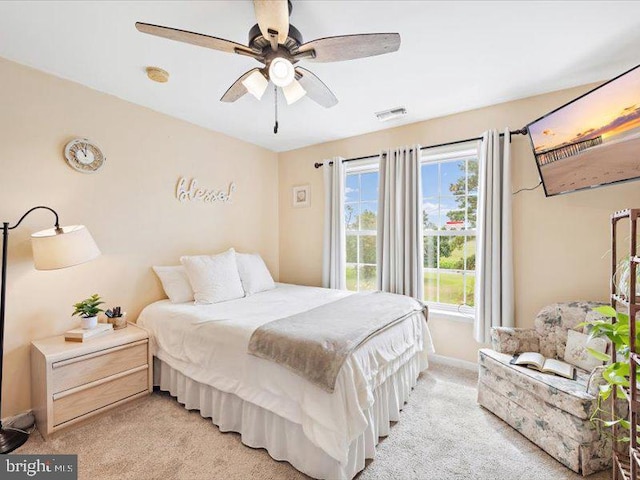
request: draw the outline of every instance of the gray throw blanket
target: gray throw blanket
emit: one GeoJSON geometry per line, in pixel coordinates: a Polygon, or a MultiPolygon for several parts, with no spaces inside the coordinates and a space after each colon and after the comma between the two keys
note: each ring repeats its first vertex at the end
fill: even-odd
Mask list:
{"type": "Polygon", "coordinates": [[[422,312],[427,319],[427,306],[410,297],[382,292],[355,294],[295,315],[266,323],[254,331],[249,343],[248,352],[255,356],[275,362],[288,368],[330,393],[334,392],[337,376],[346,358],[362,343],[389,327],[417,312],[422,312]]]}

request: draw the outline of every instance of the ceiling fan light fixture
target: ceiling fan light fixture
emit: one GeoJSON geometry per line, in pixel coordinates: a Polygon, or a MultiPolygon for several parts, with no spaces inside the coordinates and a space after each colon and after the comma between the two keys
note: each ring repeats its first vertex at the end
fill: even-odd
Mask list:
{"type": "Polygon", "coordinates": [[[299,82],[294,80],[288,85],[282,88],[287,104],[290,105],[294,103],[302,98],[306,95],[306,91],[299,82]]]}
{"type": "Polygon", "coordinates": [[[269,78],[277,87],[285,87],[291,84],[295,78],[295,71],[291,62],[283,57],[276,57],[271,62],[269,66],[269,78]]]}
{"type": "MultiPolygon", "coordinates": [[[[371,33],[351,34],[319,38],[304,43],[302,33],[289,22],[293,0],[253,0],[254,10],[257,23],[249,30],[248,45],[205,34],[143,22],[135,22],[135,28],[141,33],[196,46],[252,58],[260,63],[261,67],[249,70],[236,79],[220,98],[221,102],[232,103],[250,93],[260,100],[272,81],[276,92],[278,87],[282,89],[295,82],[300,83],[286,90],[287,102],[292,103],[305,95],[319,105],[326,108],[334,107],[339,101],[331,90],[313,73],[301,67],[293,68],[300,60],[308,60],[322,63],[346,61],[392,53],[401,47],[400,33],[371,33]],[[267,81],[266,89],[264,79],[252,74],[258,69],[267,81]]],[[[167,73],[159,78],[168,79],[167,73]]]]}
{"type": "Polygon", "coordinates": [[[255,71],[241,82],[249,93],[259,100],[261,99],[268,86],[268,81],[260,71],[255,71]]]}

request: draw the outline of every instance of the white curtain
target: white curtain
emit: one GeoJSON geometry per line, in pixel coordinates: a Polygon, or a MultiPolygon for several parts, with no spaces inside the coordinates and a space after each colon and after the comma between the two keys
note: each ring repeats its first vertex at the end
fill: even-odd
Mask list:
{"type": "Polygon", "coordinates": [[[423,299],[424,286],[422,272],[423,259],[421,174],[420,161],[420,146],[391,150],[382,153],[380,159],[377,240],[377,274],[379,290],[411,296],[419,300],[423,299]]]}
{"type": "Polygon", "coordinates": [[[514,326],[513,261],[512,230],[512,205],[511,182],[510,131],[505,128],[504,139],[500,139],[499,133],[494,129],[484,133],[480,148],[479,163],[479,189],[477,223],[477,246],[476,265],[474,338],[483,344],[489,341],[491,328],[497,326],[514,326]]]}
{"type": "Polygon", "coordinates": [[[323,286],[327,288],[346,289],[346,254],[344,216],[345,172],[342,157],[335,157],[330,161],[324,160],[325,205],[323,264],[323,286]]]}

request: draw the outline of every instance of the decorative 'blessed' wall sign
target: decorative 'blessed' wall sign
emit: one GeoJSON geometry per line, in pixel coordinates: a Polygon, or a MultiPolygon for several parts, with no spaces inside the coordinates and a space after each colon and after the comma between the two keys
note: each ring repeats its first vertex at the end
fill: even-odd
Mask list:
{"type": "Polygon", "coordinates": [[[218,202],[227,203],[232,201],[232,195],[236,189],[236,184],[230,181],[227,191],[213,189],[209,190],[198,186],[198,181],[194,178],[189,183],[185,177],[180,177],[177,183],[175,195],[177,199],[182,202],[187,201],[194,201],[194,200],[211,203],[218,202]]]}

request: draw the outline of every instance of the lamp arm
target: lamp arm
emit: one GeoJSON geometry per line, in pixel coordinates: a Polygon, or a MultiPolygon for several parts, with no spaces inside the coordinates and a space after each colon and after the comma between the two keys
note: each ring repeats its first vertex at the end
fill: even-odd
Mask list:
{"type": "Polygon", "coordinates": [[[56,233],[61,233],[61,229],[59,225],[59,218],[57,212],[51,208],[46,206],[35,206],[27,211],[17,222],[14,226],[8,226],[7,229],[10,230],[17,228],[28,215],[35,210],[39,209],[43,209],[48,210],[55,215],[55,227],[56,233]]]}
{"type": "MultiPolygon", "coordinates": [[[[6,302],[6,288],[7,268],[8,246],[8,237],[9,231],[17,228],[28,215],[35,210],[42,209],[48,210],[55,215],[55,232],[62,235],[63,231],[59,225],[59,218],[57,212],[50,207],[42,206],[37,206],[30,209],[19,219],[15,225],[10,226],[8,222],[2,222],[2,235],[3,239],[2,252],[2,260],[0,273],[2,282],[0,286],[0,411],[1,413],[2,395],[2,372],[3,363],[6,302]]],[[[29,435],[25,432],[4,428],[0,418],[0,453],[9,453],[21,445],[27,440],[29,435]]]]}
{"type": "MultiPolygon", "coordinates": [[[[2,253],[1,278],[2,282],[0,286],[0,412],[2,401],[2,375],[4,343],[4,334],[6,295],[7,262],[8,252],[8,238],[9,230],[16,229],[28,215],[35,210],[40,209],[45,209],[51,211],[55,216],[55,228],[57,233],[62,233],[59,224],[59,220],[57,212],[50,208],[45,206],[37,206],[28,210],[18,221],[15,225],[11,226],[6,222],[2,222],[2,234],[3,238],[2,253]]],[[[3,428],[1,420],[0,421],[0,448],[3,453],[10,451],[17,446],[8,447],[3,444],[7,442],[6,436],[10,434],[3,428]]],[[[22,441],[24,444],[25,437],[22,441]]]]}

